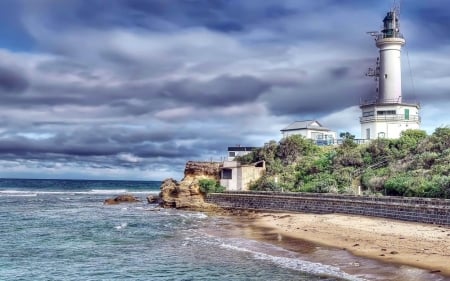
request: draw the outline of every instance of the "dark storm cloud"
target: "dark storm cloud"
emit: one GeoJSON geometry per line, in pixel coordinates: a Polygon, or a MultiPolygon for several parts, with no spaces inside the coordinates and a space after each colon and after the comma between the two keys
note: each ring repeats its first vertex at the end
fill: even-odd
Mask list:
{"type": "Polygon", "coordinates": [[[24,92],[28,88],[29,84],[25,76],[16,69],[13,69],[0,65],[0,93],[7,94],[15,94],[24,92]]]}
{"type": "Polygon", "coordinates": [[[212,30],[222,32],[231,32],[242,31],[250,24],[258,24],[269,19],[280,18],[290,15],[295,14],[295,10],[275,2],[269,3],[252,0],[243,2],[235,0],[230,1],[222,0],[177,1],[176,3],[164,0],[140,0],[118,1],[87,0],[81,1],[67,0],[63,3],[50,5],[50,11],[48,5],[35,5],[34,8],[45,14],[48,22],[58,28],[57,23],[64,22],[72,27],[81,26],[95,27],[106,29],[117,27],[128,27],[155,30],[172,30],[176,28],[205,27],[212,30]]]}
{"type": "Polygon", "coordinates": [[[300,114],[308,116],[322,116],[334,111],[359,104],[360,100],[369,99],[375,95],[375,84],[361,74],[359,65],[366,62],[365,60],[357,62],[350,61],[342,62],[348,66],[336,67],[332,67],[323,70],[318,77],[312,77],[306,80],[302,84],[289,88],[274,87],[271,92],[266,94],[262,97],[273,114],[278,115],[292,114],[290,115],[300,114]]]}
{"type": "Polygon", "coordinates": [[[265,91],[269,89],[270,85],[253,77],[247,76],[236,77],[222,76],[206,82],[186,80],[170,83],[163,88],[161,95],[164,97],[196,105],[211,106],[226,106],[254,101],[265,91]]]}
{"type": "MultiPolygon", "coordinates": [[[[139,136],[133,135],[133,132],[124,132],[128,136],[120,138],[109,130],[104,130],[93,127],[90,131],[79,131],[68,134],[66,133],[45,139],[32,139],[24,137],[12,137],[0,139],[0,155],[2,155],[2,159],[28,158],[36,160],[48,160],[55,158],[62,157],[68,161],[72,161],[77,162],[83,160],[89,163],[89,159],[101,156],[104,157],[111,157],[110,161],[115,161],[113,156],[119,155],[123,153],[130,153],[137,157],[154,158],[194,157],[198,156],[196,150],[191,147],[179,145],[172,141],[165,138],[156,138],[151,133],[144,136],[139,136]]],[[[137,163],[134,165],[141,165],[137,163]]]]}
{"type": "MultiPolygon", "coordinates": [[[[360,101],[374,96],[376,84],[364,75],[366,68],[372,66],[379,52],[365,32],[379,27],[385,14],[392,7],[390,1],[320,0],[316,1],[274,0],[111,0],[19,1],[5,0],[0,3],[0,37],[6,37],[0,45],[0,156],[7,165],[58,170],[60,166],[78,169],[90,168],[129,172],[133,169],[158,171],[165,174],[182,171],[185,160],[217,160],[226,155],[226,147],[232,145],[261,145],[271,139],[280,139],[279,130],[295,120],[311,118],[320,120],[344,115],[350,118],[360,101]],[[12,46],[15,38],[20,44],[12,46]]],[[[416,2],[402,5],[402,30],[407,37],[411,65],[417,65],[416,94],[419,99],[431,105],[438,101],[444,103],[448,86],[447,55],[448,35],[446,16],[450,9],[436,1],[416,2]]]]}
{"type": "Polygon", "coordinates": [[[346,66],[342,66],[344,67],[337,67],[330,70],[330,73],[333,78],[339,79],[343,79],[348,78],[350,71],[350,67],[346,66]]]}

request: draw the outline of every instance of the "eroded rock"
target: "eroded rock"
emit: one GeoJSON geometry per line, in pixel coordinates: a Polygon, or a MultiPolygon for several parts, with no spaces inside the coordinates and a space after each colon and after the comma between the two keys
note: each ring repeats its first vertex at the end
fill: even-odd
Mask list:
{"type": "Polygon", "coordinates": [[[146,197],[148,203],[151,204],[155,204],[159,203],[160,197],[155,195],[150,195],[146,197]]]}
{"type": "Polygon", "coordinates": [[[140,200],[132,195],[128,194],[124,194],[117,196],[114,198],[110,198],[105,200],[104,203],[106,205],[113,205],[123,203],[130,203],[139,202],[140,200]]]}
{"type": "Polygon", "coordinates": [[[164,180],[161,186],[160,199],[160,206],[167,208],[183,208],[197,210],[213,210],[218,208],[215,205],[204,202],[205,194],[200,191],[199,180],[204,179],[211,179],[218,180],[220,173],[220,163],[210,162],[196,162],[190,161],[186,163],[186,167],[184,173],[184,178],[179,182],[171,178],[164,180]]]}

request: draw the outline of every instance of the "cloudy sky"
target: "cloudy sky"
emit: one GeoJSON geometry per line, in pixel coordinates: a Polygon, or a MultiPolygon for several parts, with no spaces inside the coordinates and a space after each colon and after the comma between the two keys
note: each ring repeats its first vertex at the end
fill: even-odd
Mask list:
{"type": "MultiPolygon", "coordinates": [[[[338,132],[349,131],[359,137],[359,100],[375,95],[376,82],[364,75],[368,67],[373,66],[378,53],[373,40],[366,32],[380,30],[384,15],[391,7],[393,1],[326,0],[76,0],[1,0],[0,5],[0,177],[43,178],[131,179],[160,180],[170,176],[180,180],[186,160],[219,160],[226,155],[227,146],[260,146],[270,140],[280,140],[280,130],[296,120],[315,119],[338,132]]],[[[447,110],[450,105],[450,30],[448,26],[450,7],[437,0],[420,1],[404,0],[401,9],[401,28],[407,42],[403,52],[403,97],[421,102],[422,128],[431,133],[436,127],[450,124],[447,110]]]]}

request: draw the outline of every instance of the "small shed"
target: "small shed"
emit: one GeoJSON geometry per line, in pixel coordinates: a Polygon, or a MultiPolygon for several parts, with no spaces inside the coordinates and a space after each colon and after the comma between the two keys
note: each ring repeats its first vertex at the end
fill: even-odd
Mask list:
{"type": "Polygon", "coordinates": [[[236,161],[224,161],[221,168],[220,177],[220,185],[224,186],[227,191],[244,191],[249,189],[249,185],[252,181],[256,181],[263,175],[266,170],[265,161],[261,161],[247,165],[243,165],[236,161]]]}

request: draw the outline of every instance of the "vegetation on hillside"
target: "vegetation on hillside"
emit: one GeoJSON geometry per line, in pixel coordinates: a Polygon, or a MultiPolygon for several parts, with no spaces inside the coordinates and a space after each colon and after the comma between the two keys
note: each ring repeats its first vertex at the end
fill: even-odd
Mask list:
{"type": "Polygon", "coordinates": [[[296,192],[309,192],[354,194],[360,185],[365,194],[373,194],[397,196],[405,196],[450,198],[450,128],[445,127],[436,129],[434,133],[429,136],[423,130],[410,130],[404,131],[399,139],[378,139],[362,145],[357,145],[348,133],[341,146],[317,146],[312,141],[296,135],[285,138],[278,142],[272,141],[249,154],[238,159],[243,163],[250,163],[262,160],[266,160],[267,170],[264,176],[250,186],[252,190],[280,190],[296,192]]]}
{"type": "Polygon", "coordinates": [[[219,182],[217,180],[211,179],[200,179],[198,183],[199,183],[199,187],[200,191],[206,194],[211,193],[220,193],[225,191],[225,187],[221,186],[219,182]]]}

